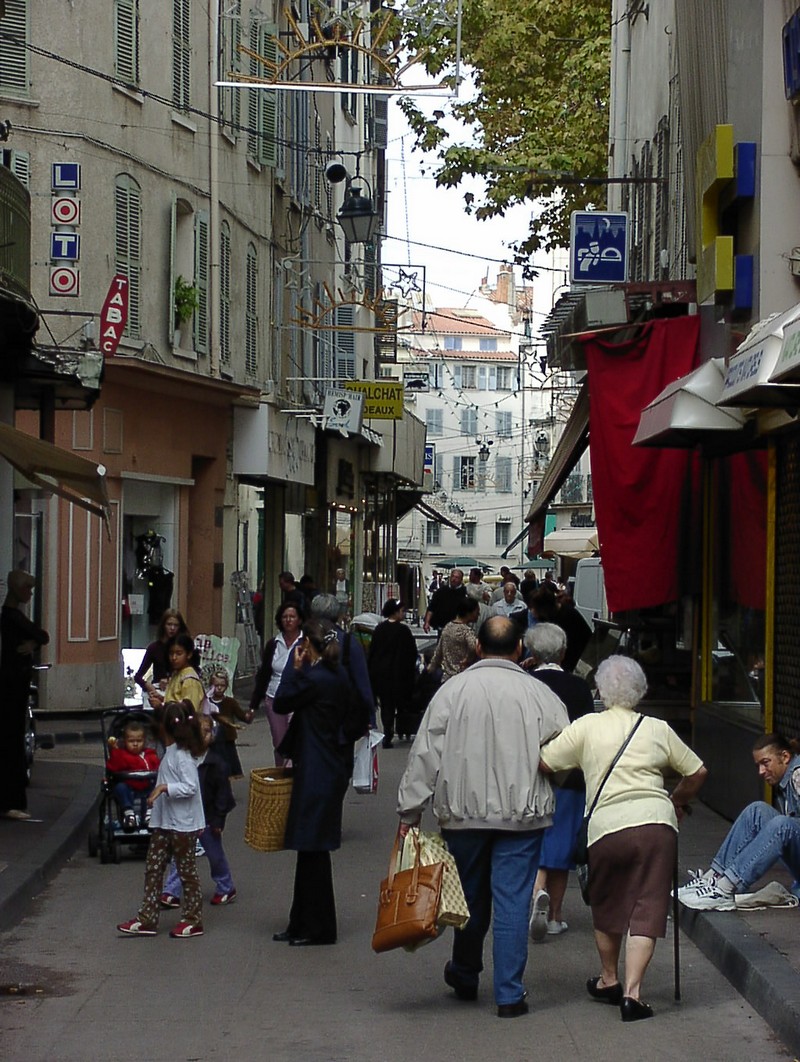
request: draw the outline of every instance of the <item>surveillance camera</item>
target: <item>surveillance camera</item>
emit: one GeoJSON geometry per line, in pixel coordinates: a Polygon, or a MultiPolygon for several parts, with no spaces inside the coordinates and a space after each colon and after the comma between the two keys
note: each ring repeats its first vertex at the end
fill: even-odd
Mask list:
{"type": "Polygon", "coordinates": [[[346,168],[341,161],[335,160],[328,162],[325,168],[325,178],[331,184],[339,184],[347,178],[348,173],[346,168]]]}

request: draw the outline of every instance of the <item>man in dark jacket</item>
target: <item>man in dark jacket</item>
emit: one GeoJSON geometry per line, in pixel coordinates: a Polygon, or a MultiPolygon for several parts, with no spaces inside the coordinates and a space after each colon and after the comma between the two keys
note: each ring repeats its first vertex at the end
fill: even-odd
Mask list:
{"type": "Polygon", "coordinates": [[[423,620],[423,630],[428,634],[432,626],[439,632],[450,622],[455,618],[459,602],[466,598],[466,588],[463,583],[464,574],[461,569],[455,568],[451,570],[449,585],[441,587],[433,594],[423,620]]]}

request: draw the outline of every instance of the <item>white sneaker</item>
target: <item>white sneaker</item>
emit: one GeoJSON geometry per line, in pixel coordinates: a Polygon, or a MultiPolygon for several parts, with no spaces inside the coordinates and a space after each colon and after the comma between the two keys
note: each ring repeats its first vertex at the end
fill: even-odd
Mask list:
{"type": "Polygon", "coordinates": [[[699,885],[696,889],[679,897],[680,901],[690,909],[701,910],[732,911],[736,909],[734,894],[725,892],[718,888],[715,883],[699,885]]]}
{"type": "Polygon", "coordinates": [[[678,889],[678,898],[681,899],[685,896],[695,892],[700,888],[708,885],[712,885],[716,882],[717,875],[710,869],[704,872],[699,868],[695,871],[690,871],[691,877],[689,882],[678,889]]]}
{"type": "Polygon", "coordinates": [[[551,920],[547,922],[547,935],[559,935],[565,933],[568,929],[568,924],[564,921],[551,920]]]}
{"type": "Polygon", "coordinates": [[[529,926],[530,939],[537,943],[542,941],[547,933],[550,898],[546,890],[540,889],[534,896],[529,926]]]}

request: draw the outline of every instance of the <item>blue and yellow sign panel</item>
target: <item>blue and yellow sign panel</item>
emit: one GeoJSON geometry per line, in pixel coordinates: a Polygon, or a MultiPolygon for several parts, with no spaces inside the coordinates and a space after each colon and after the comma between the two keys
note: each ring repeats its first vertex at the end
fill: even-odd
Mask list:
{"type": "Polygon", "coordinates": [[[344,385],[346,389],[361,392],[364,396],[363,419],[398,420],[403,418],[404,385],[402,381],[346,381],[344,385]]]}

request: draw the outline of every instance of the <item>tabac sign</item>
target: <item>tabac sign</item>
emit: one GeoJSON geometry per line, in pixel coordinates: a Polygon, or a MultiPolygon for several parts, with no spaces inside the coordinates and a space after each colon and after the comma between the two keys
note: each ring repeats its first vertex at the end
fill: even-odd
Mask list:
{"type": "Polygon", "coordinates": [[[364,396],[364,402],[363,415],[364,419],[399,420],[403,418],[404,384],[400,381],[348,381],[344,384],[347,390],[361,392],[364,396]]]}

